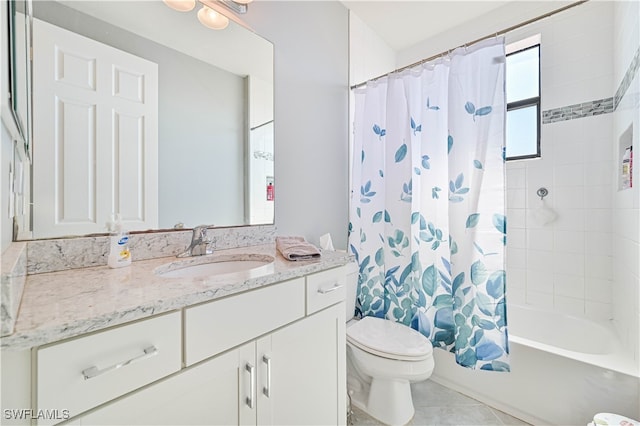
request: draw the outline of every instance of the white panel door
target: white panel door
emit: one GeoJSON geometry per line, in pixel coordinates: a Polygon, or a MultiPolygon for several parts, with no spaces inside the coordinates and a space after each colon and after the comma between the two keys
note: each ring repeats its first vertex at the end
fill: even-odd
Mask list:
{"type": "Polygon", "coordinates": [[[112,213],[120,213],[126,228],[130,230],[142,230],[157,227],[158,101],[157,95],[158,75],[157,64],[84,37],[34,18],[34,91],[34,149],[33,160],[34,238],[105,232],[105,224],[112,213]]]}

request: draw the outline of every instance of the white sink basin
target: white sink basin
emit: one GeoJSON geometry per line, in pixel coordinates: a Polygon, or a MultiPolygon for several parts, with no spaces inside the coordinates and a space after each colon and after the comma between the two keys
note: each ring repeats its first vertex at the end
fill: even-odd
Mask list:
{"type": "Polygon", "coordinates": [[[241,256],[224,256],[201,258],[194,258],[187,260],[173,262],[158,268],[153,272],[157,275],[164,278],[189,278],[213,276],[234,273],[244,273],[250,276],[264,275],[273,271],[273,265],[274,257],[266,255],[245,255],[241,256]]]}

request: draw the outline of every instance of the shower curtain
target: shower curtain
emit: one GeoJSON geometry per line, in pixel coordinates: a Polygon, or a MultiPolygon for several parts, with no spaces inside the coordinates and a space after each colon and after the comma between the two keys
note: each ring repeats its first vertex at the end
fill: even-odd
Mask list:
{"type": "Polygon", "coordinates": [[[509,372],[505,293],[504,249],[506,242],[506,220],[504,212],[504,125],[506,104],[504,89],[505,52],[503,38],[494,38],[469,47],[457,49],[446,58],[376,80],[355,91],[354,146],[349,233],[349,246],[359,265],[358,306],[361,315],[382,317],[409,325],[427,336],[435,346],[455,353],[456,362],[465,367],[509,372]]]}

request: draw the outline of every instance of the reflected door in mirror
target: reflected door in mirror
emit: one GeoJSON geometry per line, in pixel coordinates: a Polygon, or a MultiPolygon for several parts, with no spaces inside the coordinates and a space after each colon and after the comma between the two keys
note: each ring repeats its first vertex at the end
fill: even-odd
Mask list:
{"type": "Polygon", "coordinates": [[[157,65],[151,62],[36,19],[34,23],[34,119],[38,124],[34,129],[34,140],[38,142],[34,160],[33,196],[34,206],[34,238],[40,238],[105,232],[105,225],[112,213],[119,213],[128,230],[144,230],[158,227],[157,207],[158,201],[157,180],[158,146],[157,123],[158,110],[157,89],[158,74],[157,65]]]}

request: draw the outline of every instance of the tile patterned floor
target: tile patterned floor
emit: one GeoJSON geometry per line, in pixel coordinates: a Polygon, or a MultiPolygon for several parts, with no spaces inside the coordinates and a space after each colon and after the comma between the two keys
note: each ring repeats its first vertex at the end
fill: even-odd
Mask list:
{"type": "MultiPolygon", "coordinates": [[[[450,425],[491,426],[514,425],[520,426],[529,424],[507,414],[483,404],[478,401],[431,381],[431,380],[411,385],[415,410],[415,415],[409,425],[419,426],[426,425],[450,425]]],[[[383,424],[357,409],[353,409],[353,414],[351,418],[351,424],[355,426],[373,425],[378,426],[383,424]]]]}

